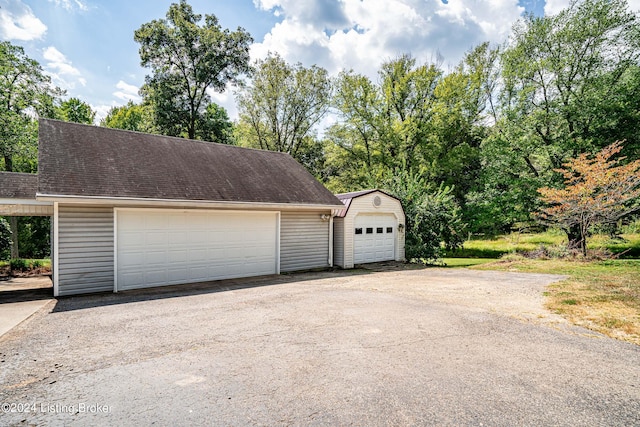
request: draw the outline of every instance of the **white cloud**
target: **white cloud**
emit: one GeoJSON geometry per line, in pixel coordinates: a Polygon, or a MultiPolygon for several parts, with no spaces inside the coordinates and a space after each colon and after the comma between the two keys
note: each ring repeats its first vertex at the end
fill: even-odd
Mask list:
{"type": "Polygon", "coordinates": [[[35,16],[30,8],[19,1],[11,0],[0,0],[0,34],[4,40],[20,40],[27,41],[37,39],[41,39],[47,31],[47,26],[35,16]]]}
{"type": "Polygon", "coordinates": [[[513,24],[524,11],[517,0],[451,0],[446,4],[439,0],[253,0],[256,7],[279,14],[283,19],[273,27],[260,43],[253,44],[251,53],[254,59],[264,58],[269,51],[277,52],[289,62],[301,62],[305,65],[317,64],[334,73],[342,69],[352,69],[373,77],[382,62],[408,52],[422,62],[434,59],[439,52],[448,64],[456,64],[469,49],[484,41],[501,42],[505,40],[513,24]]]}
{"type": "Polygon", "coordinates": [[[566,9],[570,4],[570,0],[547,0],[544,9],[545,15],[555,15],[564,9],[566,9]]]}
{"type": "Polygon", "coordinates": [[[82,75],[80,71],[72,65],[72,62],[67,59],[66,56],[53,46],[48,46],[43,52],[43,57],[47,61],[45,67],[52,77],[55,83],[66,89],[73,89],[76,87],[75,83],[77,82],[86,87],[87,80],[82,75]]]}
{"type": "Polygon", "coordinates": [[[121,80],[116,84],[117,91],[113,92],[113,95],[119,99],[128,102],[128,101],[139,102],[141,99],[138,93],[139,89],[137,86],[129,84],[121,80]]]}
{"type": "Polygon", "coordinates": [[[76,9],[87,12],[88,8],[87,4],[80,0],[47,0],[51,3],[53,3],[57,6],[69,11],[76,9]]]}

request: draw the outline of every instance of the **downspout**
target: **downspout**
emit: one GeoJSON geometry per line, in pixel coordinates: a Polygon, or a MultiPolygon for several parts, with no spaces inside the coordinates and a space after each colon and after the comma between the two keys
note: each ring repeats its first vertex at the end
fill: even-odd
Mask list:
{"type": "Polygon", "coordinates": [[[328,261],[329,267],[333,267],[333,262],[334,240],[333,231],[334,215],[334,211],[332,210],[329,221],[329,256],[328,261]]]}

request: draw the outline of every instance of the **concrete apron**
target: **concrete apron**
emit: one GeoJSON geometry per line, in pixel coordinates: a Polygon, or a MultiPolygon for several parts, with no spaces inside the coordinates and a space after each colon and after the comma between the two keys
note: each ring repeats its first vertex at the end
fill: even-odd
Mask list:
{"type": "Polygon", "coordinates": [[[14,278],[4,281],[0,281],[0,338],[18,325],[25,321],[53,300],[53,297],[49,298],[43,298],[47,288],[51,288],[51,281],[49,277],[44,276],[40,277],[22,277],[14,278]]]}

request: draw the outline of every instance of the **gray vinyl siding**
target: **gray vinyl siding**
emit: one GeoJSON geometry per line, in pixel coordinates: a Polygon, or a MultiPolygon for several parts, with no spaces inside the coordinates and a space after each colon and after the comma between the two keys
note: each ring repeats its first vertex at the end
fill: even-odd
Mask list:
{"type": "Polygon", "coordinates": [[[280,271],[283,272],[328,267],[329,249],[329,227],[330,221],[321,219],[322,214],[330,215],[330,211],[324,212],[282,212],[280,228],[280,271]]]}
{"type": "Polygon", "coordinates": [[[336,217],[334,220],[334,246],[333,250],[334,260],[334,265],[342,267],[344,266],[344,218],[336,217]]]}
{"type": "Polygon", "coordinates": [[[58,287],[59,295],[66,295],[106,291],[113,291],[114,283],[114,246],[113,207],[67,206],[60,205],[58,211],[58,246],[59,266],[58,287]]]}

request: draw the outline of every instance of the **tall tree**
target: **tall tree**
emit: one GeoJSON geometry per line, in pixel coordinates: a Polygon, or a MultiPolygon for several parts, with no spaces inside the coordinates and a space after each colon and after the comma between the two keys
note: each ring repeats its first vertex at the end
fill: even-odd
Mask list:
{"type": "Polygon", "coordinates": [[[55,114],[56,118],[65,121],[86,124],[90,125],[94,123],[96,113],[89,104],[77,98],[73,97],[61,102],[59,106],[55,107],[55,114]]]}
{"type": "Polygon", "coordinates": [[[141,90],[145,102],[149,103],[153,106],[155,126],[159,132],[167,135],[196,138],[207,107],[210,103],[209,90],[223,92],[228,84],[237,83],[240,75],[247,73],[250,69],[249,47],[253,40],[247,31],[241,28],[232,32],[221,27],[215,15],[205,15],[203,24],[199,25],[203,15],[195,14],[192,8],[185,0],[171,5],[165,19],[154,20],[141,26],[135,33],[134,38],[141,46],[139,51],[142,66],[151,68],[153,74],[146,77],[145,84],[141,90]]]}
{"type": "MultiPolygon", "coordinates": [[[[22,47],[15,46],[8,42],[0,42],[0,155],[3,162],[3,170],[21,172],[35,172],[37,168],[37,121],[33,118],[40,114],[51,118],[54,113],[53,106],[55,98],[64,94],[61,90],[52,86],[50,78],[43,71],[39,63],[26,55],[22,47]]],[[[18,236],[18,222],[16,217],[9,217],[12,238],[11,257],[16,259],[19,255],[18,236]]]]}
{"type": "Polygon", "coordinates": [[[266,59],[257,61],[250,83],[236,96],[240,115],[240,123],[245,130],[242,135],[247,145],[268,150],[284,152],[290,154],[299,161],[313,151],[318,142],[311,139],[314,126],[323,118],[328,109],[331,93],[331,84],[326,70],[316,66],[305,68],[301,64],[289,65],[278,54],[271,54],[266,59]]]}
{"type": "MultiPolygon", "coordinates": [[[[4,170],[9,171],[33,172],[35,170],[25,170],[13,164],[17,157],[31,159],[35,159],[37,147],[37,127],[33,125],[33,118],[38,115],[53,117],[53,100],[64,93],[61,90],[52,86],[50,77],[45,74],[39,63],[26,55],[22,47],[12,45],[10,42],[0,42],[0,154],[4,163],[4,170]]],[[[23,167],[28,167],[29,162],[23,162],[23,167]]]]}
{"type": "Polygon", "coordinates": [[[627,139],[626,151],[640,152],[640,129],[637,125],[637,118],[640,113],[640,33],[638,29],[638,15],[629,11],[625,0],[585,0],[572,2],[569,8],[554,16],[527,16],[514,26],[510,42],[502,57],[502,91],[494,132],[486,139],[483,146],[485,191],[477,197],[492,213],[486,216],[503,219],[503,226],[508,227],[516,221],[530,221],[530,213],[538,207],[537,188],[558,184],[562,177],[553,170],[560,168],[566,160],[585,152],[595,152],[612,141],[627,139]]]}

